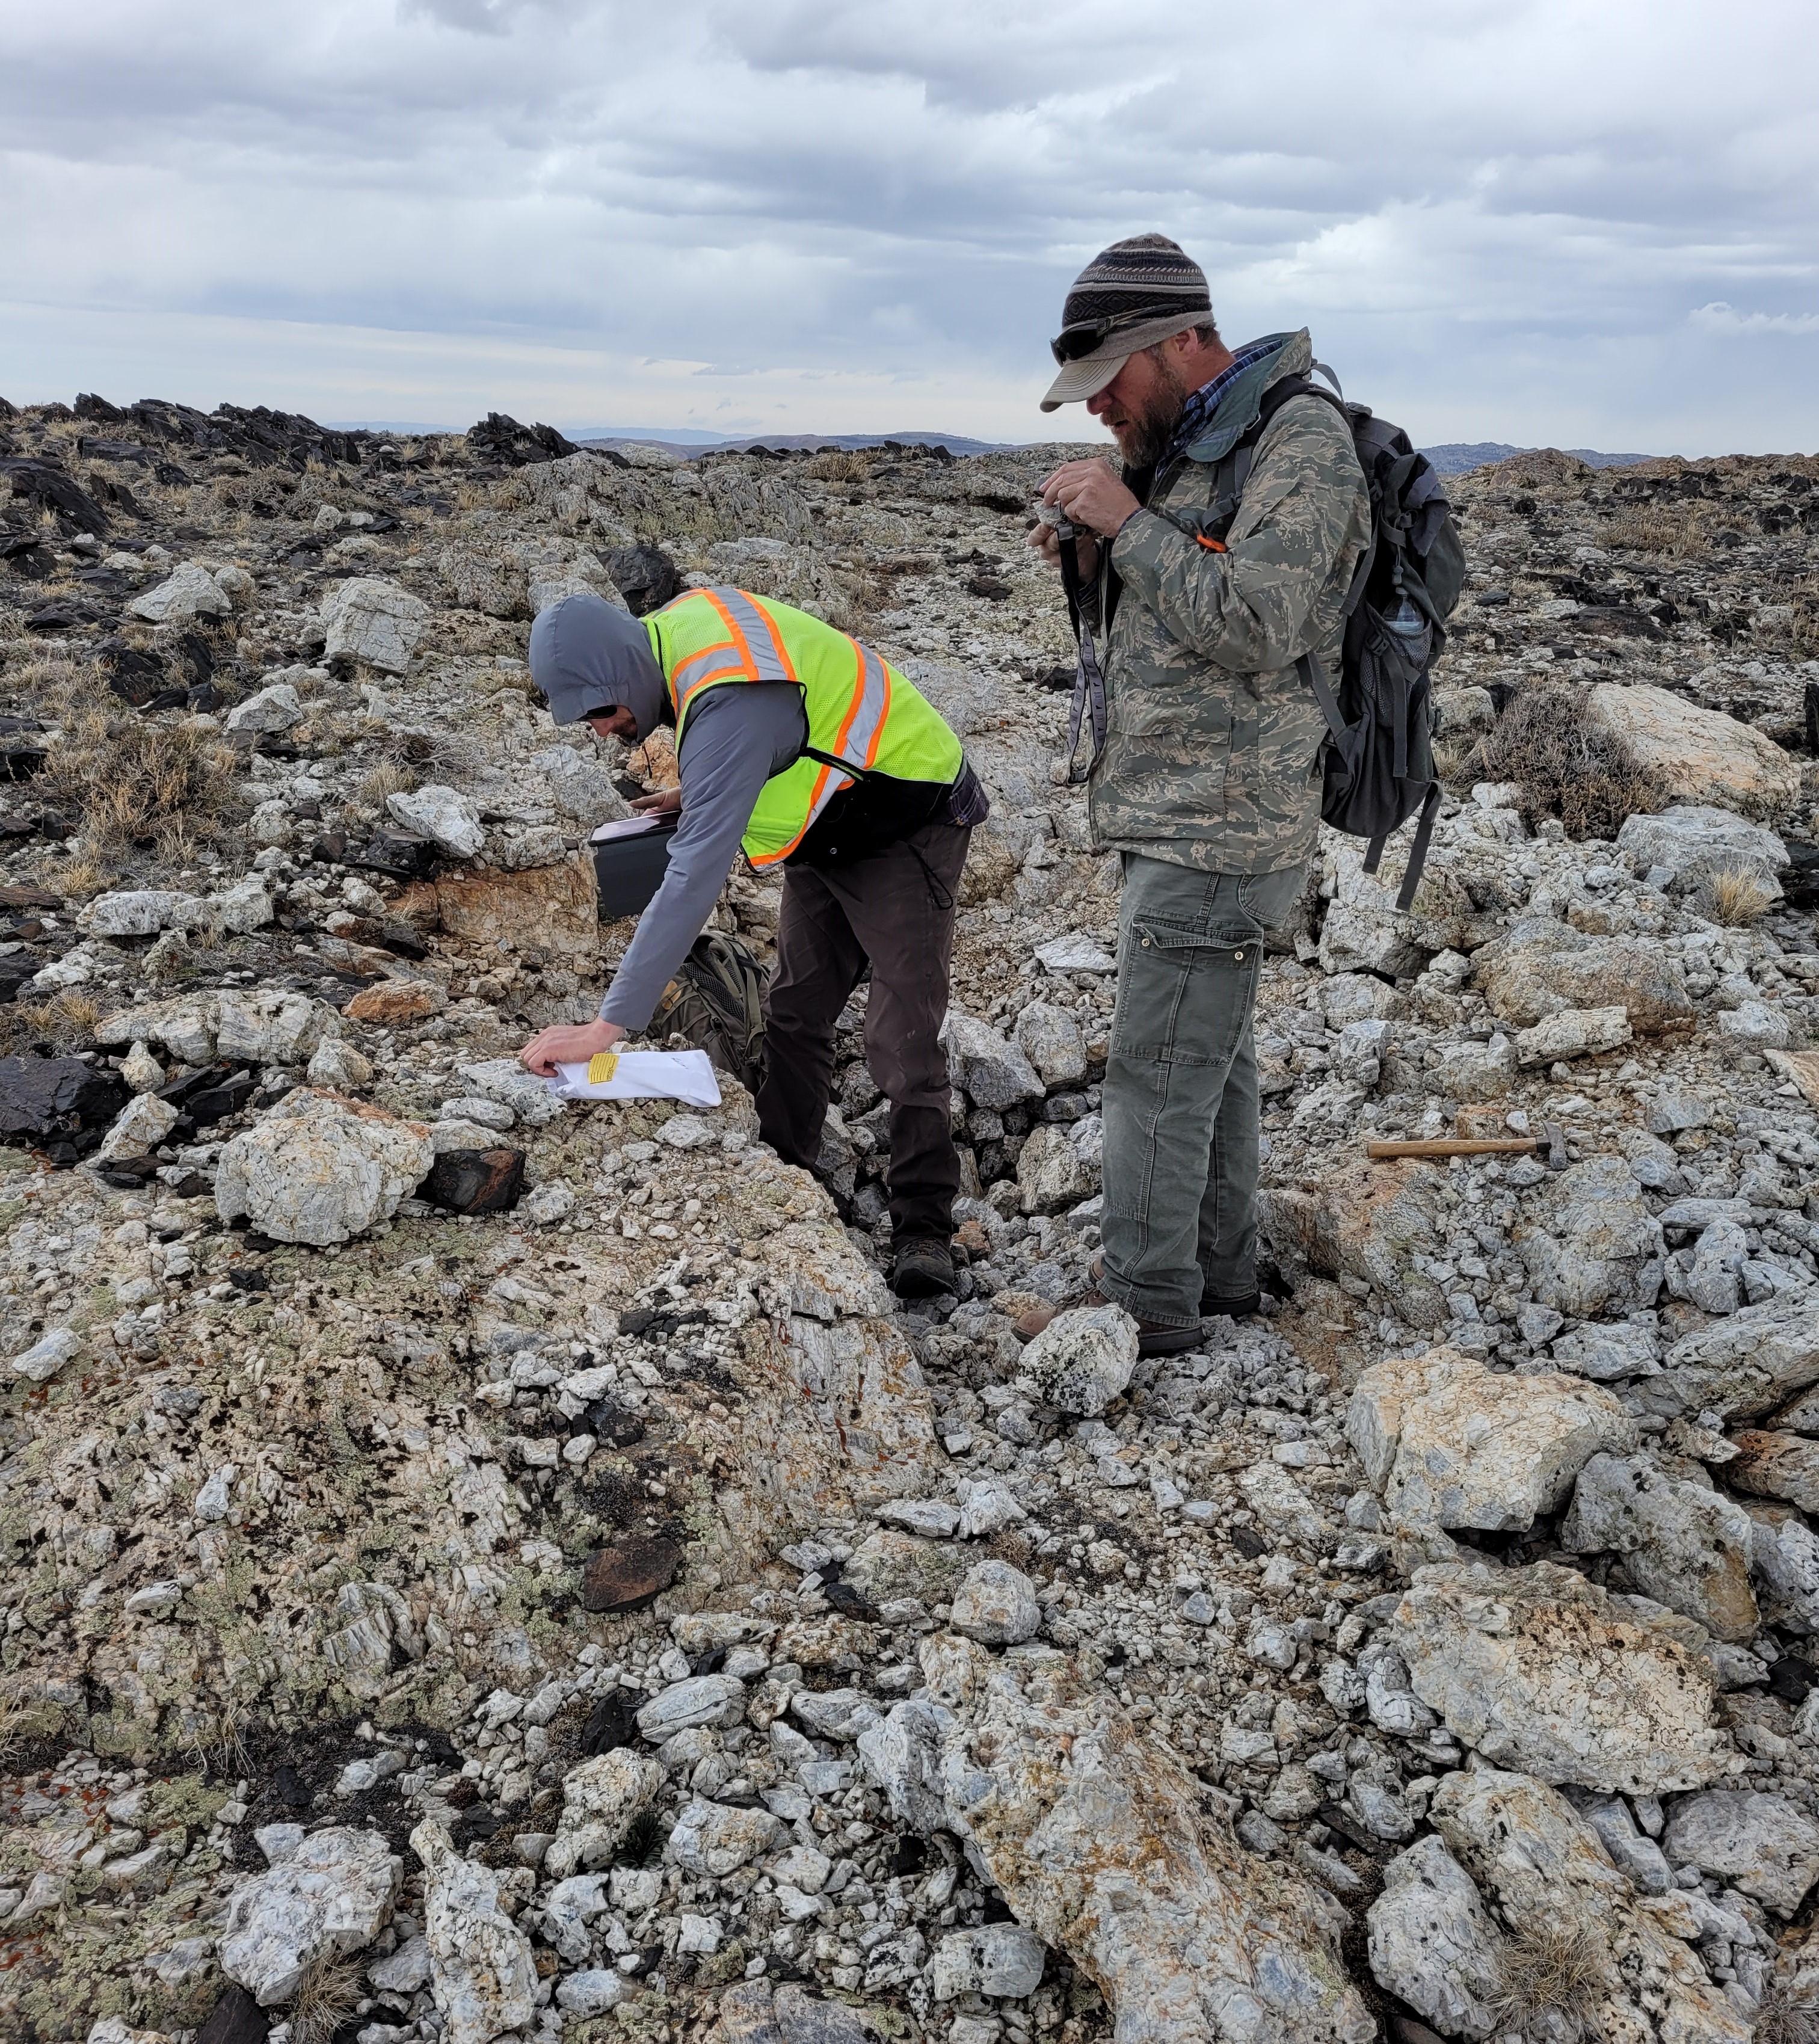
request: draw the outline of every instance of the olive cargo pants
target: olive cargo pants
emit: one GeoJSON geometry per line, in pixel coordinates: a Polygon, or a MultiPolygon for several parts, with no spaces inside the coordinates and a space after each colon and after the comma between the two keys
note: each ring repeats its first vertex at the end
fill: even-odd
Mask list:
{"type": "Polygon", "coordinates": [[[945,1051],[936,1039],[948,1007],[955,906],[971,832],[967,827],[935,821],[875,854],[835,866],[786,866],[775,970],[765,997],[767,1078],[756,1098],[761,1135],[786,1162],[812,1170],[819,1152],[830,1095],[835,1024],[867,960],[872,968],[865,1024],[866,1064],[874,1082],[890,1102],[889,1201],[894,1243],[950,1237],[960,1166],[951,1125],[951,1085],[945,1051]]]}
{"type": "Polygon", "coordinates": [[[1102,1292],[1140,1319],[1183,1327],[1198,1322],[1202,1296],[1236,1299],[1254,1289],[1260,1108],[1252,1021],[1265,932],[1285,920],[1305,878],[1302,866],[1253,876],[1207,873],[1129,852],[1124,853],[1116,1007],[1103,1096],[1102,1292]]]}

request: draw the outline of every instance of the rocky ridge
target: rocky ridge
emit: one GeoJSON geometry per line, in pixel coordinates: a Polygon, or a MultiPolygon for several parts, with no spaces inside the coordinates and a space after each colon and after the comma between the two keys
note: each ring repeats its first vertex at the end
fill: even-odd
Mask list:
{"type": "MultiPolygon", "coordinates": [[[[1813,2006],[1819,1586],[1819,1208],[1813,866],[1811,462],[1653,463],[1603,474],[1535,455],[1457,479],[1473,576],[1440,678],[1449,802],[1412,916],[1332,837],[1267,970],[1259,1014],[1275,1311],[1156,1365],[1118,1313],[1063,1314],[1026,1347],[1018,1324],[1083,1289],[1094,1248],[1117,877],[1048,770],[1062,722],[1059,606],[1019,540],[1046,455],[590,453],[495,415],[465,440],[338,436],[279,414],[81,401],[0,416],[5,882],[1,1478],[6,1704],[0,2006],[21,2037],[488,2044],[499,2035],[840,2044],[936,2031],[957,2044],[1141,2038],[1731,2038],[1813,2006]],[[530,1026],[586,1013],[630,929],[600,922],[581,840],[674,765],[551,728],[521,666],[529,616],[575,586],[644,609],[699,579],[737,581],[866,632],[944,708],[994,796],[967,871],[948,1043],[967,1178],[961,1298],[909,1314],[883,1289],[883,1112],[850,1007],[818,1177],[780,1166],[736,1086],[718,1112],[554,1105],[510,1058],[530,1026]],[[1545,705],[1629,777],[1571,837],[1523,717],[1545,705]],[[1532,1152],[1371,1159],[1366,1141],[1534,1137],[1532,1152]]],[[[737,877],[720,914],[761,949],[775,926],[775,887],[737,877]]]]}

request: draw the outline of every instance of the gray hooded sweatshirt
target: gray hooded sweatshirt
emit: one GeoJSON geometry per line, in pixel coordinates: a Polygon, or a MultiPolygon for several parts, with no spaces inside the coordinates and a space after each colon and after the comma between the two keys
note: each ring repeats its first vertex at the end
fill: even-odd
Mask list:
{"type": "MultiPolygon", "coordinates": [[[[602,1004],[599,1016],[634,1034],[641,1031],[715,906],[765,781],[798,759],[809,738],[800,689],[782,682],[706,690],[689,713],[686,747],[679,755],[683,806],[661,887],[641,916],[636,932],[602,1004]]],[[[660,669],[643,623],[597,595],[578,594],[540,613],[531,635],[530,667],[557,725],[575,724],[613,706],[632,710],[640,742],[663,720],[667,699],[660,669]]]]}

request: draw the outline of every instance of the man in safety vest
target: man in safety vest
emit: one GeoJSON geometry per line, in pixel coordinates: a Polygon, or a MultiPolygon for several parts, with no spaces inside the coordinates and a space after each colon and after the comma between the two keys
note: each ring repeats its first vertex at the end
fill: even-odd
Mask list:
{"type": "Polygon", "coordinates": [[[756,869],[782,868],[784,882],[775,965],[766,997],[767,1077],[756,1100],[762,1135],[786,1162],[813,1168],[830,1095],[835,1021],[869,961],[871,975],[864,1033],[867,1070],[890,1104],[890,1196],[895,1289],[910,1297],[952,1289],[952,1205],[959,1183],[945,1055],[936,1039],[947,1008],[956,899],[971,831],[989,806],[951,728],[908,680],[869,648],[805,612],[729,587],[694,590],[640,620],[594,594],[571,595],[539,614],[531,634],[530,668],[558,725],[586,722],[598,734],[636,745],[661,723],[675,726],[681,786],[655,806],[681,810],[664,876],[591,1025],[543,1030],[519,1054],[528,1070],[548,1074],[558,1062],[582,1062],[643,1028],[712,910],[740,847],[756,869]]]}

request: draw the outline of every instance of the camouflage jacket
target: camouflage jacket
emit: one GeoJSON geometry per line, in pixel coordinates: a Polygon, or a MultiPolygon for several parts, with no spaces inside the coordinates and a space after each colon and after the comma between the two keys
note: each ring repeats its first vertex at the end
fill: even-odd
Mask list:
{"type": "Polygon", "coordinates": [[[1257,415],[1263,394],[1277,379],[1308,372],[1313,354],[1307,330],[1286,336],[1236,380],[1217,408],[1209,432],[1159,476],[1147,505],[1127,521],[1109,551],[1119,583],[1106,655],[1108,741],[1089,786],[1089,811],[1095,843],[1206,870],[1256,874],[1306,862],[1317,843],[1321,779],[1317,759],[1325,721],[1293,663],[1312,649],[1336,677],[1342,643],[1344,597],[1370,534],[1369,497],[1344,421],[1333,405],[1314,397],[1292,399],[1275,413],[1259,440],[1223,552],[1209,550],[1171,517],[1211,509],[1220,463],[1257,415]]]}

